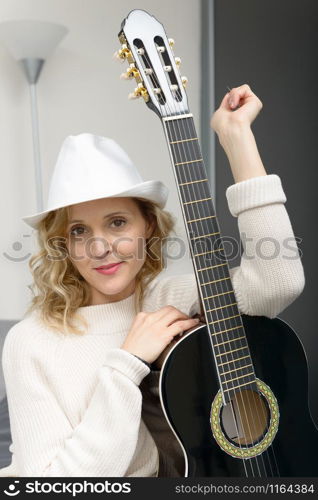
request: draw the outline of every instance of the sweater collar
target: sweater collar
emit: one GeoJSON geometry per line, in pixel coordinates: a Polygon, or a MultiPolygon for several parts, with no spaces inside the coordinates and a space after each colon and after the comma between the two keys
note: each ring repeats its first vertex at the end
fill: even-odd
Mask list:
{"type": "Polygon", "coordinates": [[[134,306],[135,292],[123,300],[102,304],[86,306],[82,306],[77,309],[77,312],[85,318],[88,322],[89,328],[87,334],[96,334],[103,335],[112,334],[116,332],[120,333],[129,329],[136,314],[134,306]]]}

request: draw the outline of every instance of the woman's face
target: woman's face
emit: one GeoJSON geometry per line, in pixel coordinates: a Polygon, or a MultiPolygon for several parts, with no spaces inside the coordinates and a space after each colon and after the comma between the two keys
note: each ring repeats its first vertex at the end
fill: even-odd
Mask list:
{"type": "Polygon", "coordinates": [[[136,202],[131,197],[123,197],[119,198],[104,198],[70,206],[70,217],[67,229],[67,247],[70,259],[81,275],[91,287],[92,295],[91,305],[118,301],[128,297],[135,291],[135,277],[143,265],[146,257],[145,240],[150,237],[153,229],[146,221],[140,211],[136,202]],[[122,262],[112,274],[107,274],[97,271],[96,267],[122,262]]]}

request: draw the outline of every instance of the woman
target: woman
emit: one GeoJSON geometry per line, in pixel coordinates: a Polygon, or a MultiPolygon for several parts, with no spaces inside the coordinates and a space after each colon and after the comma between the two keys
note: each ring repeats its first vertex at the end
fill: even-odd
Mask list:
{"type": "MultiPolygon", "coordinates": [[[[126,154],[111,140],[87,134],[65,139],[51,181],[48,210],[22,219],[37,230],[40,252],[29,261],[37,289],[27,315],[8,332],[3,349],[3,367],[7,392],[12,438],[12,463],[0,471],[5,476],[183,476],[183,460],[181,451],[163,416],[158,395],[158,379],[163,359],[177,336],[197,323],[192,316],[199,312],[200,302],[194,273],[162,278],[158,276],[164,265],[161,243],[174,229],[174,219],[164,208],[168,190],[158,181],[143,182],[126,154]],[[108,272],[100,267],[116,263],[108,272]]],[[[284,205],[286,198],[278,175],[266,175],[250,126],[263,105],[247,85],[241,85],[225,95],[211,122],[228,157],[235,181],[226,191],[230,212],[238,218],[239,230],[248,237],[240,266],[230,269],[232,281],[239,309],[242,313],[274,317],[300,295],[304,286],[304,274],[289,218],[284,205]],[[261,254],[255,249],[260,238],[274,238],[281,248],[287,238],[294,244],[270,259],[262,257],[273,254],[272,247],[266,245],[261,254]]]]}

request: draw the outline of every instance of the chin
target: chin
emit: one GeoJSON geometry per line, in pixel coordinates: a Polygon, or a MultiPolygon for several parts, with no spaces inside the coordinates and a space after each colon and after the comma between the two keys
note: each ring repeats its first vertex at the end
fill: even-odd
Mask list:
{"type": "Polygon", "coordinates": [[[124,282],[116,281],[114,280],[114,283],[110,284],[108,282],[107,286],[103,286],[102,287],[100,283],[91,283],[91,285],[98,293],[106,295],[116,295],[121,293],[125,291],[130,284],[130,280],[128,283],[124,282]]]}

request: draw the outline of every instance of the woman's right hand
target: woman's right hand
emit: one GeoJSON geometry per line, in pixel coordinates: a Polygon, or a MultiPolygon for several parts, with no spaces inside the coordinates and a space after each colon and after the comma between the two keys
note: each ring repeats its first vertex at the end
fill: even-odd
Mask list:
{"type": "Polygon", "coordinates": [[[198,324],[198,320],[188,316],[173,306],[168,305],[161,308],[157,311],[148,313],[144,312],[139,312],[136,316],[129,332],[121,348],[141,358],[149,363],[153,363],[170,343],[174,337],[186,330],[198,324]]]}
{"type": "Polygon", "coordinates": [[[263,107],[263,105],[261,101],[251,89],[247,83],[233,89],[224,96],[218,109],[213,113],[210,124],[211,126],[218,135],[221,143],[223,135],[227,137],[236,132],[238,128],[249,128],[263,107]]]}

